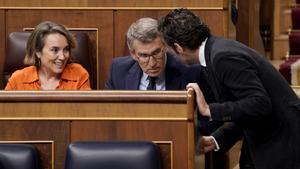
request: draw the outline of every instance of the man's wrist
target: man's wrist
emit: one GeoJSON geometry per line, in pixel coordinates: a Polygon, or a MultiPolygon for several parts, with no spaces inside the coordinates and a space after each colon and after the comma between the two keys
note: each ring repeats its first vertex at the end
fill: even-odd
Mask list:
{"type": "Polygon", "coordinates": [[[215,151],[219,151],[220,149],[220,148],[215,138],[213,137],[215,136],[210,136],[213,140],[216,146],[217,147],[213,150],[215,151]]]}

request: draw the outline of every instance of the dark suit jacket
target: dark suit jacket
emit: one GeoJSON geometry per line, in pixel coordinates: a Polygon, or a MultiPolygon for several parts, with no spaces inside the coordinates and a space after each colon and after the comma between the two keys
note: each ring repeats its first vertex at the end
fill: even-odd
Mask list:
{"type": "MultiPolygon", "coordinates": [[[[142,70],[137,61],[133,60],[131,56],[124,57],[118,57],[113,59],[110,70],[109,80],[106,82],[105,87],[106,89],[123,90],[138,90],[140,81],[142,74],[142,70]]],[[[173,55],[167,53],[167,61],[165,69],[166,90],[181,90],[185,89],[186,81],[184,75],[187,69],[182,63],[175,59],[173,55]]]]}
{"type": "MultiPolygon", "coordinates": [[[[200,77],[204,76],[200,65],[195,65],[188,67],[185,66],[180,62],[175,59],[173,55],[167,53],[167,61],[165,70],[166,84],[166,90],[181,90],[185,89],[187,83],[194,82],[198,83],[204,91],[205,96],[208,101],[212,101],[210,89],[205,79],[200,77]]],[[[105,88],[115,90],[139,90],[139,85],[140,79],[142,75],[142,71],[138,63],[129,56],[124,57],[118,57],[113,60],[111,65],[109,79],[106,83],[105,88]]],[[[211,168],[222,169],[225,165],[221,158],[224,158],[223,153],[230,149],[239,138],[240,140],[240,128],[237,128],[235,124],[231,123],[228,123],[216,131],[212,134],[217,140],[221,148],[220,152],[219,152],[213,156],[218,158],[214,165],[208,167],[211,168]]],[[[209,120],[199,116],[198,128],[202,136],[203,135],[209,135],[221,125],[224,123],[222,122],[209,122],[209,120]]],[[[206,163],[210,164],[211,162],[206,163]]]]}
{"type": "Polygon", "coordinates": [[[212,118],[215,121],[233,121],[243,129],[244,135],[244,140],[247,144],[256,169],[300,169],[300,103],[299,99],[286,81],[274,67],[262,56],[255,51],[236,41],[228,40],[211,36],[208,39],[205,48],[205,57],[207,65],[208,75],[208,82],[213,91],[217,102],[209,104],[212,118]]]}
{"type": "MultiPolygon", "coordinates": [[[[207,86],[207,83],[204,78],[200,78],[203,76],[200,65],[194,65],[190,67],[185,66],[171,55],[172,54],[167,53],[167,61],[165,69],[166,86],[166,90],[184,90],[187,83],[194,82],[198,83],[204,90],[205,96],[208,101],[212,100],[210,97],[211,95],[210,90],[207,86]]],[[[106,89],[117,90],[139,90],[139,83],[142,75],[142,71],[138,63],[129,56],[124,57],[118,57],[113,60],[111,65],[110,70],[109,80],[106,82],[105,87],[106,89]]],[[[210,135],[210,133],[217,129],[220,125],[219,123],[209,122],[209,120],[203,117],[199,117],[199,123],[198,129],[202,135],[210,135]]],[[[236,139],[227,143],[220,142],[223,151],[226,151],[235,143],[236,139]],[[228,145],[223,150],[224,145],[228,145]]],[[[221,133],[217,132],[214,136],[219,140],[223,140],[224,136],[223,130],[221,133]]],[[[225,131],[230,131],[232,130],[225,129],[225,131]]],[[[234,136],[229,136],[231,138],[234,136]]],[[[228,141],[232,139],[228,139],[228,141]]]]}
{"type": "MultiPolygon", "coordinates": [[[[198,115],[198,129],[201,135],[213,135],[219,145],[220,149],[218,152],[222,154],[228,151],[236,142],[242,138],[243,134],[241,128],[235,124],[231,122],[226,122],[225,125],[223,121],[209,121],[209,118],[204,117],[200,115],[198,115]]],[[[207,75],[204,67],[203,67],[199,64],[190,67],[188,71],[188,74],[199,74],[197,79],[192,81],[198,83],[204,95],[205,99],[207,103],[211,103],[216,102],[216,100],[214,96],[214,94],[207,80],[207,75]]],[[[221,169],[220,165],[226,165],[224,164],[217,164],[219,166],[214,168],[216,168],[221,169]]]]}

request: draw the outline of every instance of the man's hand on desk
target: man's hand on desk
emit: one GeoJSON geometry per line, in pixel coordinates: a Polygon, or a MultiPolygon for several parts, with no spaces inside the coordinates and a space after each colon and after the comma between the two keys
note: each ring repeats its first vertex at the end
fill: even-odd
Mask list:
{"type": "Polygon", "coordinates": [[[216,144],[215,140],[213,136],[203,136],[200,138],[201,150],[202,153],[206,153],[211,151],[213,150],[217,151],[218,150],[218,146],[216,144]]]}
{"type": "Polygon", "coordinates": [[[206,101],[204,96],[198,84],[196,83],[189,83],[186,87],[187,89],[191,88],[195,91],[196,95],[196,101],[198,108],[199,111],[202,116],[209,117],[211,121],[211,116],[209,106],[206,101]]]}

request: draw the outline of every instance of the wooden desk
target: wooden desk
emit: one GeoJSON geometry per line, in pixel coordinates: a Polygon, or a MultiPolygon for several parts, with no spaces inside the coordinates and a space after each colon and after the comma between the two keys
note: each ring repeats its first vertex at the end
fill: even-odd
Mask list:
{"type": "Polygon", "coordinates": [[[42,169],[63,169],[67,145],[73,141],[86,140],[150,140],[156,143],[160,146],[163,158],[164,165],[164,169],[194,169],[194,153],[195,147],[194,142],[195,138],[194,133],[194,100],[193,91],[187,91],[83,91],[0,91],[0,141],[6,143],[10,142],[34,144],[38,149],[41,155],[42,169]]]}

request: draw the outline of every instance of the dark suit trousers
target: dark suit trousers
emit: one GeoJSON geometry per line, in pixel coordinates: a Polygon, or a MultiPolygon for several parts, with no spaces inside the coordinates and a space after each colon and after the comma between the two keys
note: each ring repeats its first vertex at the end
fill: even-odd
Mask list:
{"type": "Polygon", "coordinates": [[[246,142],[244,139],[243,142],[241,150],[240,161],[239,160],[240,169],[255,169],[250,153],[246,142]]]}

